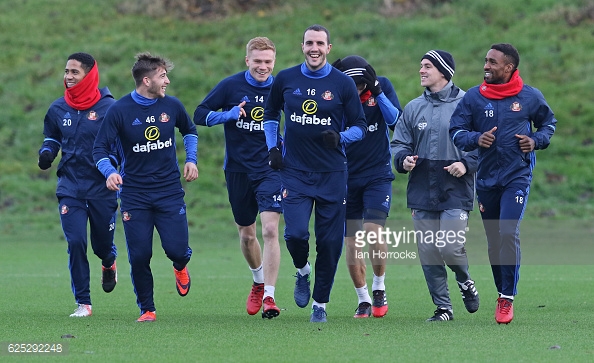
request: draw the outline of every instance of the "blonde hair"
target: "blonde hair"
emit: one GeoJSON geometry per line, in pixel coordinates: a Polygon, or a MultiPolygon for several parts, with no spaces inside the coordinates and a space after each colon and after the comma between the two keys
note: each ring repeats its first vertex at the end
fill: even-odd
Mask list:
{"type": "Polygon", "coordinates": [[[276,55],[276,48],[274,44],[271,40],[266,37],[257,37],[253,38],[247,43],[246,48],[246,56],[250,56],[248,55],[254,50],[272,50],[276,55]]]}

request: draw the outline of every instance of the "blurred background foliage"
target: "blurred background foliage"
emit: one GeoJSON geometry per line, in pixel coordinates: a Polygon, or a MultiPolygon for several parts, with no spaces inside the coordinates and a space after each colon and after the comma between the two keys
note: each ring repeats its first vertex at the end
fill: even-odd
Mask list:
{"type": "MultiPolygon", "coordinates": [[[[0,103],[3,107],[0,122],[0,220],[22,219],[43,221],[55,207],[55,165],[48,171],[40,171],[36,164],[38,151],[43,139],[43,118],[51,102],[63,94],[63,69],[68,55],[79,51],[90,52],[98,61],[102,87],[107,85],[117,99],[135,87],[130,72],[136,52],[148,51],[168,57],[175,64],[168,93],[181,99],[191,116],[201,99],[223,78],[244,69],[245,43],[254,36],[268,36],[278,47],[275,72],[303,61],[300,45],[304,29],[317,22],[331,31],[332,50],[328,57],[329,61],[352,54],[361,55],[393,83],[403,106],[422,93],[418,73],[420,57],[429,49],[444,49],[453,54],[456,62],[455,83],[464,90],[481,83],[484,57],[491,44],[508,41],[517,47],[521,56],[520,71],[525,82],[541,90],[556,114],[558,126],[550,147],[537,153],[537,164],[526,218],[593,218],[594,208],[594,0],[501,0],[496,2],[484,0],[401,0],[339,1],[327,0],[292,2],[269,0],[104,0],[99,2],[60,0],[4,0],[0,5],[0,103]]],[[[231,221],[222,171],[224,144],[222,127],[199,128],[199,180],[186,186],[188,207],[197,214],[213,219],[231,221]]],[[[406,176],[397,174],[391,216],[407,216],[405,205],[406,176]]],[[[178,150],[183,158],[183,147],[178,150]]]]}

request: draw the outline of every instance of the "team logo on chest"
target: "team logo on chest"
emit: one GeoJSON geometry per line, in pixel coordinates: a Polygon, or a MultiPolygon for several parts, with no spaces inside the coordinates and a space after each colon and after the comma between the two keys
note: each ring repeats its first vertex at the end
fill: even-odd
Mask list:
{"type": "Polygon", "coordinates": [[[332,93],[330,93],[332,92],[328,90],[326,91],[322,94],[322,97],[323,99],[328,101],[333,99],[334,97],[332,93]]]}
{"type": "Polygon", "coordinates": [[[377,103],[374,97],[372,96],[366,101],[366,105],[372,107],[376,106],[377,104],[377,103]]]}
{"type": "Polygon", "coordinates": [[[87,116],[87,119],[92,121],[97,120],[98,116],[96,112],[92,110],[91,112],[90,110],[87,116]]]}
{"type": "Polygon", "coordinates": [[[510,107],[511,111],[512,111],[516,112],[521,111],[522,107],[520,103],[518,102],[513,102],[510,107]]]}
{"type": "Polygon", "coordinates": [[[164,123],[169,121],[170,120],[170,116],[168,114],[164,113],[162,113],[159,118],[160,123],[161,122],[165,122],[164,123]]]}

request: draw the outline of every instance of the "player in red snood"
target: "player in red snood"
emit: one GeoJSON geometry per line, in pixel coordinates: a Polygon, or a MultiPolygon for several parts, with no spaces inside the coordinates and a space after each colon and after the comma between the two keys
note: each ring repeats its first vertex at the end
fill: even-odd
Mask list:
{"type": "MultiPolygon", "coordinates": [[[[90,271],[87,256],[87,223],[89,224],[91,245],[94,253],[102,262],[102,287],[105,292],[112,292],[117,281],[116,259],[117,251],[114,241],[115,220],[117,208],[117,193],[106,188],[104,176],[97,170],[92,157],[92,151],[95,138],[107,109],[115,100],[107,87],[99,89],[99,73],[95,59],[87,53],[74,53],[68,57],[64,75],[64,96],[53,102],[46,113],[44,121],[44,140],[39,152],[38,166],[43,170],[49,169],[61,149],[61,158],[57,168],[58,183],[56,193],[62,227],[68,246],[71,285],[77,307],[70,317],[86,317],[92,315],[92,307],[90,293],[90,271]]],[[[112,163],[117,166],[117,153],[113,150],[112,163]]]]}

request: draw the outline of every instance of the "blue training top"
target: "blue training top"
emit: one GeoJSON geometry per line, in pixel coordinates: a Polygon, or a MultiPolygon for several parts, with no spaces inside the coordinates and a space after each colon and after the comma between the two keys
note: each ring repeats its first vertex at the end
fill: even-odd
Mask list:
{"type": "Polygon", "coordinates": [[[390,81],[384,77],[378,77],[383,92],[377,98],[372,96],[363,102],[363,107],[368,126],[365,138],[359,142],[348,144],[346,148],[348,162],[349,178],[360,177],[376,177],[387,174],[393,177],[390,147],[390,142],[389,127],[394,127],[402,110],[398,97],[390,81]],[[390,108],[390,111],[382,111],[386,108],[390,108]]]}
{"type": "Polygon", "coordinates": [[[193,119],[195,124],[201,126],[212,126],[223,123],[225,135],[225,159],[223,169],[232,172],[258,172],[270,170],[268,163],[268,153],[263,126],[264,106],[270,90],[274,77],[270,76],[266,82],[258,82],[250,75],[249,71],[242,71],[226,78],[216,85],[196,108],[193,119]],[[245,100],[244,110],[247,116],[240,118],[238,105],[245,100]]]}
{"type": "Polygon", "coordinates": [[[322,131],[331,130],[339,133],[348,128],[359,127],[362,136],[366,132],[367,125],[354,80],[328,64],[316,72],[309,71],[303,63],[296,66],[280,71],[275,79],[265,107],[264,117],[265,123],[271,122],[279,124],[282,109],[285,113],[283,151],[283,162],[286,168],[316,172],[347,171],[347,161],[344,145],[340,144],[337,148],[329,149],[324,146],[322,131]]]}
{"type": "Polygon", "coordinates": [[[547,148],[556,128],[556,120],[553,112],[547,103],[542,93],[537,89],[525,84],[517,95],[504,98],[499,100],[486,98],[480,93],[479,86],[473,87],[467,91],[452,115],[450,123],[450,136],[457,147],[465,151],[470,151],[478,148],[478,164],[476,189],[481,190],[487,190],[493,188],[498,188],[516,183],[530,183],[532,179],[532,173],[536,160],[535,150],[539,150],[547,148]],[[495,140],[489,148],[478,147],[478,140],[481,134],[492,129],[494,125],[498,127],[495,133],[495,140]],[[516,134],[530,136],[535,142],[535,149],[527,154],[521,151],[516,134]]]}
{"type": "MultiPolygon", "coordinates": [[[[57,174],[58,178],[56,192],[57,198],[66,196],[79,199],[116,199],[116,193],[106,188],[104,178],[96,168],[92,156],[92,152],[94,141],[108,109],[115,101],[108,88],[100,89],[101,99],[87,110],[77,110],[68,105],[63,97],[54,101],[46,113],[44,121],[44,132],[45,137],[39,153],[49,150],[55,158],[61,150],[61,158],[57,167],[57,174]]],[[[107,152],[112,159],[117,162],[117,154],[114,147],[109,147],[107,152]]]]}
{"type": "Polygon", "coordinates": [[[196,162],[197,137],[196,128],[186,111],[183,105],[177,98],[167,95],[163,98],[158,98],[152,105],[144,105],[138,104],[129,93],[120,99],[109,108],[98,134],[93,151],[93,159],[97,165],[107,156],[108,146],[115,140],[122,158],[120,171],[123,181],[121,192],[145,192],[155,190],[169,190],[181,187],[179,166],[177,160],[175,138],[175,128],[179,129],[184,138],[195,138],[188,144],[193,146],[187,152],[186,162],[196,162]]]}

